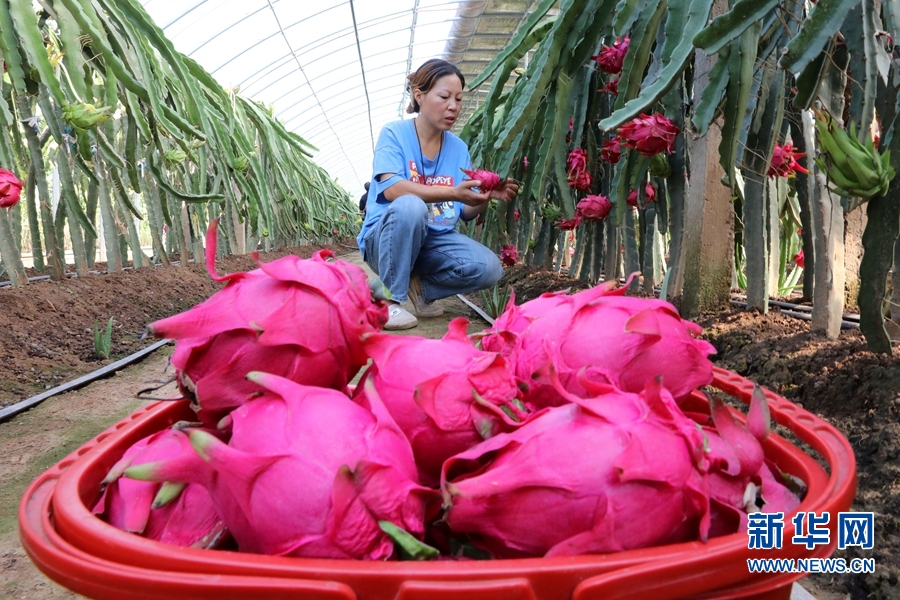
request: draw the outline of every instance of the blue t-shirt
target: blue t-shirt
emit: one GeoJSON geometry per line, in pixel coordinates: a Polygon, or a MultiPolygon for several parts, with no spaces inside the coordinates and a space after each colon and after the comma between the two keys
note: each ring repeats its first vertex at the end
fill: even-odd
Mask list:
{"type": "MultiPolygon", "coordinates": [[[[373,176],[368,193],[365,222],[357,238],[360,251],[364,253],[364,239],[374,225],[380,221],[390,201],[385,198],[384,191],[402,179],[433,186],[454,187],[465,178],[462,168],[470,169],[471,161],[466,144],[453,133],[444,132],[441,150],[434,160],[425,157],[421,151],[412,119],[388,123],[381,131],[375,151],[373,165],[373,176]],[[380,175],[394,173],[392,177],[379,181],[380,175]]],[[[429,203],[429,228],[438,231],[451,230],[460,218],[464,205],[460,202],[448,201],[439,203],[429,203]]]]}

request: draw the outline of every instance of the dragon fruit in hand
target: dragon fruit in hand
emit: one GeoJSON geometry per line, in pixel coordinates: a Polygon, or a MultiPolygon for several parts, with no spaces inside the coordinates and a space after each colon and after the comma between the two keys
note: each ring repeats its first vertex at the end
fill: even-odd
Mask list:
{"type": "Polygon", "coordinates": [[[468,170],[470,169],[462,169],[469,178],[473,180],[477,180],[481,182],[479,187],[480,191],[485,192],[493,191],[502,188],[503,182],[500,176],[496,173],[482,169],[468,170]]]}
{"type": "Polygon", "coordinates": [[[192,456],[150,463],[127,469],[124,476],[153,481],[183,481],[200,483],[208,489],[222,517],[243,552],[323,558],[386,559],[393,553],[393,543],[378,524],[386,520],[418,537],[423,536],[425,519],[436,505],[437,492],[415,484],[416,470],[409,444],[373,390],[366,390],[370,411],[356,404],[339,391],[300,385],[278,376],[252,372],[247,378],[268,391],[229,414],[232,436],[228,445],[201,431],[191,431],[190,441],[197,453],[192,456]]]}
{"type": "Polygon", "coordinates": [[[545,411],[513,432],[501,434],[449,459],[443,467],[442,484],[447,523],[454,532],[472,534],[474,542],[497,557],[557,556],[612,552],[705,538],[709,525],[709,504],[703,467],[703,436],[695,424],[682,413],[656,377],[640,395],[621,392],[607,385],[586,384],[603,397],[579,398],[565,392],[571,403],[545,411]]]}

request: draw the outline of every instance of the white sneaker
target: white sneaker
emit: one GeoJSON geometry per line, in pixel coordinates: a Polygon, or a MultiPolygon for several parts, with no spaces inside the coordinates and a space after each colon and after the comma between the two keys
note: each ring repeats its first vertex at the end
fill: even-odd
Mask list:
{"type": "Polygon", "coordinates": [[[425,318],[430,318],[442,316],[444,312],[442,307],[426,301],[422,292],[420,278],[416,275],[411,275],[408,293],[408,297],[414,308],[417,316],[425,318]]]}
{"type": "Polygon", "coordinates": [[[389,321],[384,325],[384,330],[403,330],[416,327],[418,323],[417,318],[398,304],[392,304],[389,310],[389,321]]]}

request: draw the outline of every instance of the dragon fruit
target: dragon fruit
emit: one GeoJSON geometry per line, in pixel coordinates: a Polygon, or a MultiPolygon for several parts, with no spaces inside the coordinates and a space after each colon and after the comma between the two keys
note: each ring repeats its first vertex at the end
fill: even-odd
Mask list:
{"type": "Polygon", "coordinates": [[[418,470],[420,482],[424,485],[437,485],[443,463],[448,457],[465,450],[501,431],[510,429],[528,417],[528,409],[515,401],[518,390],[510,366],[499,354],[478,350],[466,335],[467,319],[460,317],[450,322],[448,333],[439,341],[419,337],[378,334],[367,335],[363,343],[374,364],[365,375],[372,388],[361,386],[355,399],[365,405],[370,389],[375,390],[400,428],[410,441],[418,470]]]}
{"type": "Polygon", "coordinates": [[[695,338],[703,331],[698,325],[680,318],[676,309],[666,301],[623,296],[627,286],[614,291],[609,284],[555,299],[559,304],[532,321],[517,337],[511,356],[520,385],[529,387],[523,399],[539,407],[557,405],[564,402],[543,374],[552,362],[567,391],[580,395],[584,393],[574,378],[581,368],[586,367],[589,380],[611,384],[624,391],[639,393],[650,379],[662,374],[665,387],[679,400],[695,389],[712,382],[712,365],[707,357],[716,351],[708,342],[695,338]]]}
{"type": "Polygon", "coordinates": [[[110,524],[122,530],[143,535],[148,538],[175,545],[204,547],[216,541],[225,531],[224,525],[215,508],[209,494],[202,486],[140,481],[120,476],[128,467],[194,454],[187,433],[178,429],[167,429],[142,439],[129,448],[104,479],[105,488],[93,511],[110,524]]]}
{"type": "Polygon", "coordinates": [[[479,189],[483,192],[493,191],[501,188],[503,184],[501,177],[496,173],[482,169],[469,170],[467,169],[462,169],[469,178],[473,180],[477,180],[481,182],[479,189]]]}
{"type": "Polygon", "coordinates": [[[598,221],[606,218],[611,211],[612,205],[608,197],[601,195],[587,195],[576,206],[578,212],[585,221],[598,221]]]}
{"type": "Polygon", "coordinates": [[[181,481],[201,484],[208,489],[218,510],[242,551],[265,554],[331,558],[386,559],[393,553],[393,543],[378,524],[385,520],[421,538],[425,521],[436,507],[437,492],[415,484],[416,468],[408,442],[368,382],[366,393],[369,411],[337,391],[300,385],[284,378],[264,373],[249,373],[247,378],[268,391],[232,412],[226,420],[233,433],[228,445],[200,430],[190,431],[190,441],[196,453],[128,468],[124,476],[149,481],[181,481]]]}
{"type": "Polygon", "coordinates": [[[509,244],[502,247],[499,255],[502,264],[507,267],[511,267],[516,265],[518,261],[518,251],[515,244],[509,244]]]}
{"type": "Polygon", "coordinates": [[[563,298],[568,295],[568,291],[547,292],[534,299],[517,306],[515,302],[515,294],[514,289],[510,289],[510,298],[503,313],[496,318],[492,328],[484,331],[477,336],[480,340],[482,348],[487,351],[499,353],[511,363],[513,359],[517,337],[537,318],[564,302],[563,298]]]}
{"type": "Polygon", "coordinates": [[[198,403],[198,417],[211,427],[236,406],[240,406],[257,387],[244,380],[244,375],[251,370],[265,370],[304,384],[342,389],[367,361],[360,339],[363,335],[380,329],[387,322],[387,305],[374,300],[365,273],[356,265],[332,260],[333,254],[323,249],[307,260],[290,255],[269,263],[260,263],[259,269],[219,277],[215,271],[217,221],[213,221],[207,233],[206,264],[211,277],[217,281],[226,282],[226,286],[207,300],[185,312],[153,323],[150,328],[155,336],[179,339],[172,357],[182,391],[198,403]]]}
{"type": "Polygon", "coordinates": [[[16,176],[13,172],[0,168],[0,208],[12,209],[20,200],[20,195],[23,184],[16,176]]]}
{"type": "Polygon", "coordinates": [[[746,426],[736,420],[731,411],[719,397],[710,398],[711,417],[691,415],[701,426],[706,439],[710,489],[711,513],[710,536],[726,535],[739,531],[746,531],[748,523],[748,512],[781,512],[788,514],[795,511],[801,500],[785,485],[774,476],[780,471],[773,463],[765,458],[761,443],[767,438],[770,428],[768,406],[763,392],[757,386],[752,397],[746,426]]]}
{"type": "Polygon", "coordinates": [[[705,538],[709,527],[709,502],[704,470],[703,436],[694,422],[684,416],[658,378],[654,378],[640,395],[620,392],[610,386],[585,383],[598,397],[583,399],[559,389],[571,403],[544,412],[511,433],[500,434],[446,461],[441,478],[446,522],[454,532],[471,534],[474,543],[497,557],[559,556],[612,552],[705,538]]]}
{"type": "Polygon", "coordinates": [[[615,42],[611,45],[603,45],[599,54],[590,58],[597,61],[603,71],[607,73],[616,74],[622,71],[624,60],[630,44],[630,38],[626,36],[624,39],[620,38],[616,38],[615,42]]]}

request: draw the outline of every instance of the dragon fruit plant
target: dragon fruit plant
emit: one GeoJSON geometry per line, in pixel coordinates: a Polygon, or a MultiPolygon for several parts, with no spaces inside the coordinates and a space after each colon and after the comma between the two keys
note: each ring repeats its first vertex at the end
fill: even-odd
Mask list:
{"type": "Polygon", "coordinates": [[[387,320],[387,304],[374,299],[364,271],[355,265],[333,259],[333,254],[323,249],[307,260],[288,255],[251,271],[218,276],[215,269],[217,219],[207,231],[206,262],[210,277],[227,285],[204,302],[184,312],[152,323],[149,328],[156,337],[178,339],[172,360],[182,392],[196,402],[199,419],[211,427],[259,388],[243,378],[251,370],[264,370],[302,384],[341,389],[368,362],[361,341],[362,336],[379,330],[387,320]]]}
{"type": "Polygon", "coordinates": [[[274,375],[252,372],[247,378],[266,391],[229,414],[222,425],[233,432],[229,444],[202,430],[192,430],[188,436],[195,452],[126,468],[125,477],[148,481],[180,481],[203,485],[209,492],[215,506],[242,551],[272,555],[380,560],[389,558],[394,551],[393,541],[378,524],[383,520],[419,538],[424,534],[424,525],[437,507],[438,492],[416,484],[416,469],[410,445],[372,388],[366,390],[367,410],[338,391],[301,385],[274,375]]]}
{"type": "Polygon", "coordinates": [[[132,445],[112,468],[103,482],[104,490],[93,512],[118,529],[142,535],[148,538],[175,545],[204,547],[216,543],[225,533],[224,523],[213,505],[210,495],[202,486],[195,484],[148,482],[121,477],[126,469],[148,463],[195,455],[187,433],[181,429],[166,429],[143,439],[132,445]]]}
{"type": "Polygon", "coordinates": [[[580,398],[560,389],[569,403],[544,412],[513,432],[501,434],[447,460],[441,477],[446,521],[454,532],[471,534],[474,543],[498,558],[567,556],[588,553],[605,553],[706,538],[709,527],[709,504],[703,452],[703,433],[679,409],[671,396],[656,377],[640,395],[622,392],[608,385],[586,384],[600,397],[580,398]]]}
{"type": "Polygon", "coordinates": [[[365,337],[364,346],[373,363],[364,377],[372,385],[358,386],[355,400],[364,405],[369,403],[369,393],[375,391],[411,444],[418,469],[420,482],[424,485],[437,485],[443,463],[448,458],[502,431],[512,429],[529,417],[530,411],[516,398],[518,389],[510,366],[504,358],[496,353],[479,350],[466,335],[468,321],[461,317],[450,322],[448,333],[440,340],[385,334],[372,334],[365,337]]]}

